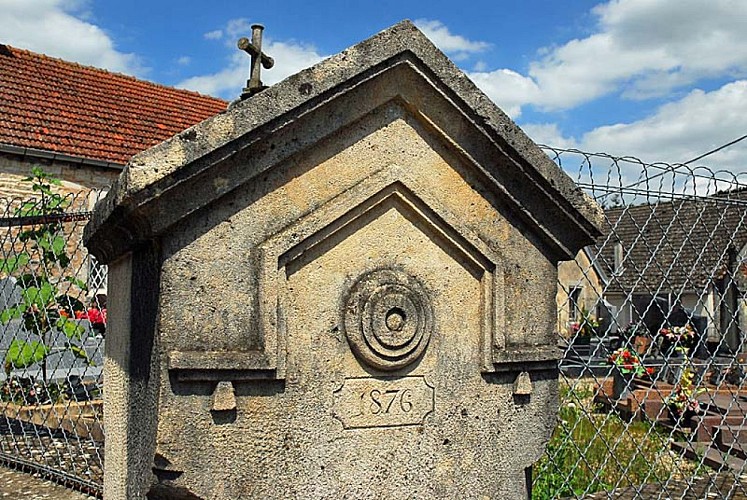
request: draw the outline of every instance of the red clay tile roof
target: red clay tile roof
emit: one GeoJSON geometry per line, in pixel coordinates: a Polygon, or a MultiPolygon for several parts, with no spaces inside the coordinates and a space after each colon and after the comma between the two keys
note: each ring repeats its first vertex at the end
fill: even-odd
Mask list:
{"type": "Polygon", "coordinates": [[[225,109],[227,105],[226,101],[188,91],[171,88],[99,69],[85,66],[0,44],[0,144],[44,150],[90,159],[123,164],[132,156],[225,109]]]}

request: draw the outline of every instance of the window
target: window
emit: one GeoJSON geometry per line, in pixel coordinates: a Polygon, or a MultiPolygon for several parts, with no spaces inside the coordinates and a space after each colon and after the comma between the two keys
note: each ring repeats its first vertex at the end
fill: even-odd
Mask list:
{"type": "Polygon", "coordinates": [[[581,295],[582,287],[578,286],[570,287],[568,297],[569,297],[568,304],[568,317],[570,321],[575,321],[580,319],[581,313],[580,299],[581,295]]]}
{"type": "Polygon", "coordinates": [[[108,275],[108,270],[107,266],[99,263],[94,256],[89,254],[88,259],[88,288],[91,294],[95,295],[107,293],[108,275]]]}
{"type": "MultiPolygon", "coordinates": [[[[107,294],[108,274],[108,267],[98,262],[94,256],[89,254],[88,257],[88,284],[89,293],[94,297],[107,294]]],[[[88,205],[89,211],[93,211],[96,202],[102,199],[106,196],[108,190],[94,190],[89,193],[88,198],[88,205]]]]}

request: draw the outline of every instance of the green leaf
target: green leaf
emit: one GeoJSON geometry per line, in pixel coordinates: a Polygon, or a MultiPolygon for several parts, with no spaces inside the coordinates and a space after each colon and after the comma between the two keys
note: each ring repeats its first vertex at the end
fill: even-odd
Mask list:
{"type": "Polygon", "coordinates": [[[76,321],[65,317],[61,317],[57,320],[56,327],[60,330],[70,339],[80,340],[82,336],[85,332],[85,328],[76,321]]]}
{"type": "Polygon", "coordinates": [[[53,194],[50,200],[47,201],[46,207],[49,211],[60,212],[70,204],[68,199],[56,194],[53,194]]]}
{"type": "Polygon", "coordinates": [[[50,301],[54,298],[56,291],[55,287],[48,282],[44,282],[40,287],[34,287],[36,286],[29,287],[23,290],[21,295],[24,303],[29,307],[35,305],[40,309],[45,309],[50,301]]]}
{"type": "Polygon", "coordinates": [[[16,210],[15,214],[16,216],[25,217],[36,216],[43,215],[43,212],[37,201],[29,201],[23,203],[20,208],[16,210]]]}
{"type": "Polygon", "coordinates": [[[36,184],[42,184],[46,182],[57,185],[61,185],[61,181],[56,177],[54,175],[47,172],[42,168],[37,166],[33,166],[31,172],[32,176],[25,180],[32,181],[36,184]]]}
{"type": "Polygon", "coordinates": [[[95,366],[95,364],[89,357],[86,351],[82,348],[69,342],[66,346],[77,358],[85,360],[89,366],[95,366]]]}
{"type": "Polygon", "coordinates": [[[49,303],[55,296],[57,292],[57,290],[50,282],[46,282],[42,284],[40,289],[41,293],[41,299],[45,305],[49,303]]]}
{"type": "Polygon", "coordinates": [[[50,251],[52,248],[52,244],[54,236],[51,232],[46,231],[39,235],[36,240],[39,247],[40,248],[46,251],[50,251]]]}
{"type": "Polygon", "coordinates": [[[21,304],[16,306],[8,308],[0,312],[0,320],[3,324],[7,324],[11,319],[15,319],[20,318],[22,314],[26,309],[26,304],[21,304]]]}
{"type": "Polygon", "coordinates": [[[15,368],[25,368],[43,360],[48,356],[49,350],[45,345],[38,341],[28,342],[21,340],[14,340],[11,343],[6,354],[6,359],[5,363],[7,372],[8,367],[15,368]]]}
{"type": "Polygon", "coordinates": [[[26,253],[21,253],[16,256],[10,257],[6,259],[0,259],[0,272],[5,272],[9,274],[13,273],[20,267],[22,267],[28,264],[30,260],[30,256],[26,253]]]}
{"type": "Polygon", "coordinates": [[[26,230],[20,233],[19,234],[19,241],[26,242],[30,240],[34,240],[35,241],[44,237],[44,235],[50,232],[50,229],[49,225],[42,225],[33,229],[26,230]]]}
{"type": "Polygon", "coordinates": [[[52,244],[52,250],[54,253],[59,255],[61,253],[65,250],[66,242],[64,238],[60,236],[56,236],[52,241],[51,246],[52,244]]]}
{"type": "Polygon", "coordinates": [[[65,277],[64,280],[73,284],[83,291],[87,291],[88,289],[87,284],[83,281],[74,277],[65,277]]]}
{"type": "Polygon", "coordinates": [[[36,303],[40,292],[40,288],[35,286],[30,286],[32,287],[28,287],[22,291],[22,300],[26,306],[30,307],[36,303]]]}
{"type": "Polygon", "coordinates": [[[51,190],[48,185],[40,184],[35,184],[31,187],[33,191],[41,192],[47,195],[51,195],[53,194],[51,190]]]}

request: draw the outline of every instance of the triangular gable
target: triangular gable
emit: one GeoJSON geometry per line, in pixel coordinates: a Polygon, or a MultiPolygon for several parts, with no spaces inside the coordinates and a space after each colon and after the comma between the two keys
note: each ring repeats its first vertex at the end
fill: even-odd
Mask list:
{"type": "Polygon", "coordinates": [[[134,157],[87,228],[90,251],[104,261],[112,260],[144,240],[157,236],[175,223],[241,185],[258,177],[284,160],[336,132],[385,102],[396,100],[447,141],[461,133],[462,140],[453,147],[490,181],[493,189],[524,220],[537,230],[559,258],[572,258],[578,250],[598,237],[601,213],[597,205],[494,104],[409,21],[404,21],[246,100],[233,103],[228,110],[134,157]],[[235,155],[241,155],[248,168],[229,172],[220,170],[220,163],[235,155]],[[187,203],[179,202],[176,186],[195,194],[187,203]],[[204,182],[206,176],[218,173],[226,181],[219,184],[204,182]],[[282,130],[291,140],[276,144],[272,140],[282,130]],[[363,88],[366,99],[359,99],[363,88]]]}

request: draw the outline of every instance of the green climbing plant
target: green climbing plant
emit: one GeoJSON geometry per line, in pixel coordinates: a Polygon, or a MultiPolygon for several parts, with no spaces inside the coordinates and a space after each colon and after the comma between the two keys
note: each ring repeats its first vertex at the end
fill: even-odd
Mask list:
{"type": "Polygon", "coordinates": [[[84,304],[69,293],[71,289],[86,290],[86,284],[66,274],[71,261],[66,250],[67,242],[64,230],[62,217],[70,201],[53,190],[53,186],[62,184],[59,180],[38,167],[34,167],[29,177],[23,182],[30,182],[36,197],[23,203],[14,214],[34,224],[18,234],[18,238],[24,245],[24,250],[0,261],[0,274],[16,278],[16,287],[20,289],[19,300],[0,311],[0,322],[6,324],[15,319],[20,319],[23,331],[27,332],[26,338],[13,339],[5,353],[4,370],[9,380],[11,370],[27,368],[35,364],[40,363],[44,387],[48,385],[47,361],[50,355],[67,350],[88,364],[93,364],[81,344],[85,330],[75,318],[76,312],[84,310],[84,304]],[[62,349],[52,350],[51,344],[55,333],[64,334],[65,341],[62,349]]]}

